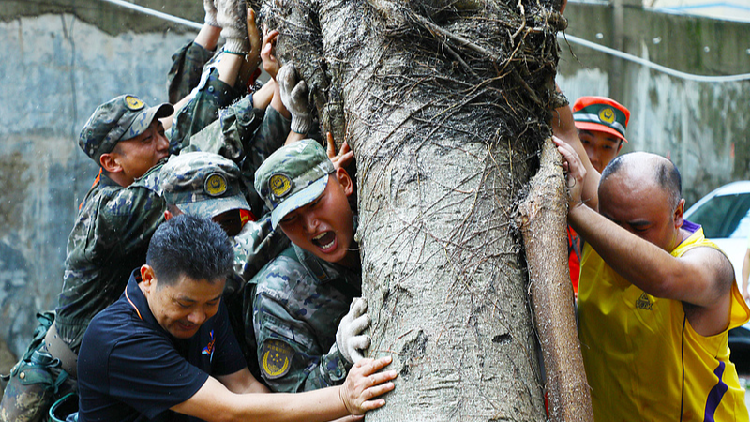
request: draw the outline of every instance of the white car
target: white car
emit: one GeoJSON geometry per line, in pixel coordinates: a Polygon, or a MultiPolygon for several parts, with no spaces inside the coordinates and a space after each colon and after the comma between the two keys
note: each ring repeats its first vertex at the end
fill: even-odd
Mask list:
{"type": "Polygon", "coordinates": [[[705,236],[713,241],[726,253],[734,268],[736,280],[741,292],[743,258],[748,247],[748,237],[750,233],[750,181],[739,181],[728,184],[716,189],[705,196],[684,213],[684,218],[702,226],[705,236]]]}
{"type": "MultiPolygon", "coordinates": [[[[736,281],[741,292],[742,290],[742,269],[744,256],[748,247],[748,236],[750,236],[750,181],[738,181],[723,186],[712,191],[691,207],[684,214],[684,218],[702,226],[705,236],[710,239],[725,252],[734,268],[736,281]]],[[[750,372],[750,323],[729,331],[729,344],[732,360],[740,372],[750,372]]]]}

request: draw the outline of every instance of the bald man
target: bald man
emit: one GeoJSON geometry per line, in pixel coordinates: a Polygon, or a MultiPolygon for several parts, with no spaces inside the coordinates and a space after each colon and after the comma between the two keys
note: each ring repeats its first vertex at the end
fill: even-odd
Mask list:
{"type": "Polygon", "coordinates": [[[568,171],[569,201],[568,223],[587,241],[582,254],[579,288],[579,335],[588,380],[591,386],[595,421],[631,420],[718,420],[749,421],[735,366],[728,360],[727,331],[748,321],[750,312],[734,282],[733,269],[724,253],[704,237],[701,227],[683,219],[684,201],[681,195],[681,177],[676,167],[667,159],[648,153],[631,153],[616,158],[604,169],[593,197],[581,196],[585,184],[597,183],[598,173],[588,174],[573,146],[556,140],[568,171]]]}

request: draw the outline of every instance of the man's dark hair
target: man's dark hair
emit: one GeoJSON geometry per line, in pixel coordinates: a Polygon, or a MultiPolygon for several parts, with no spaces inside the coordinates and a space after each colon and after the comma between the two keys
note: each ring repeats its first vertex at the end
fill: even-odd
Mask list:
{"type": "Polygon", "coordinates": [[[672,212],[676,209],[682,197],[682,190],[681,175],[675,164],[668,160],[661,160],[658,164],[655,169],[656,180],[660,187],[667,192],[672,212]]]}
{"type": "Polygon", "coordinates": [[[617,156],[610,161],[607,165],[602,172],[599,184],[601,185],[609,176],[616,173],[621,169],[623,162],[623,157],[627,156],[627,154],[617,156]]]}
{"type": "Polygon", "coordinates": [[[218,224],[210,220],[183,214],[162,223],[155,232],[150,242],[147,253],[146,263],[152,267],[161,285],[172,285],[182,276],[197,280],[223,280],[231,274],[233,261],[233,247],[228,237],[218,224]]]}
{"type": "MultiPolygon", "coordinates": [[[[678,169],[671,160],[665,159],[657,160],[654,170],[656,183],[667,192],[670,208],[674,211],[682,198],[682,190],[681,175],[678,169]]],[[[623,164],[629,159],[634,159],[628,153],[617,157],[610,161],[601,174],[600,185],[611,175],[619,172],[623,164]]]]}

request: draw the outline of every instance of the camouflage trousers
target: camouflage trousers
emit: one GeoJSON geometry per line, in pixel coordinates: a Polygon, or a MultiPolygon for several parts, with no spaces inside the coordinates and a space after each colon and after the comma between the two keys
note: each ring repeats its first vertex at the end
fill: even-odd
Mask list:
{"type": "Polygon", "coordinates": [[[45,337],[54,319],[54,312],[37,313],[39,324],[34,333],[33,340],[20,360],[11,370],[6,388],[0,406],[0,422],[46,422],[50,420],[49,411],[53,403],[57,400],[76,390],[77,385],[76,381],[68,376],[68,372],[61,368],[60,361],[48,352],[45,337]]]}

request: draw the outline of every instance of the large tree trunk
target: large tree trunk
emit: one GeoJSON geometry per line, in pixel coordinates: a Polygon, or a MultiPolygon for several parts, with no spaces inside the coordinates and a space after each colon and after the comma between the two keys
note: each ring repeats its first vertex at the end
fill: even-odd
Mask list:
{"type": "Polygon", "coordinates": [[[528,297],[526,267],[515,219],[516,205],[539,164],[539,148],[547,137],[557,53],[556,32],[564,22],[551,1],[434,0],[387,1],[266,0],[262,9],[266,20],[280,30],[279,51],[283,62],[294,61],[313,88],[313,96],[323,127],[354,147],[357,164],[359,223],[357,234],[362,256],[364,295],[369,299],[372,320],[370,356],[393,354],[393,366],[400,371],[396,392],[388,395],[386,408],[368,415],[368,421],[536,421],[545,419],[542,382],[528,297]]]}

